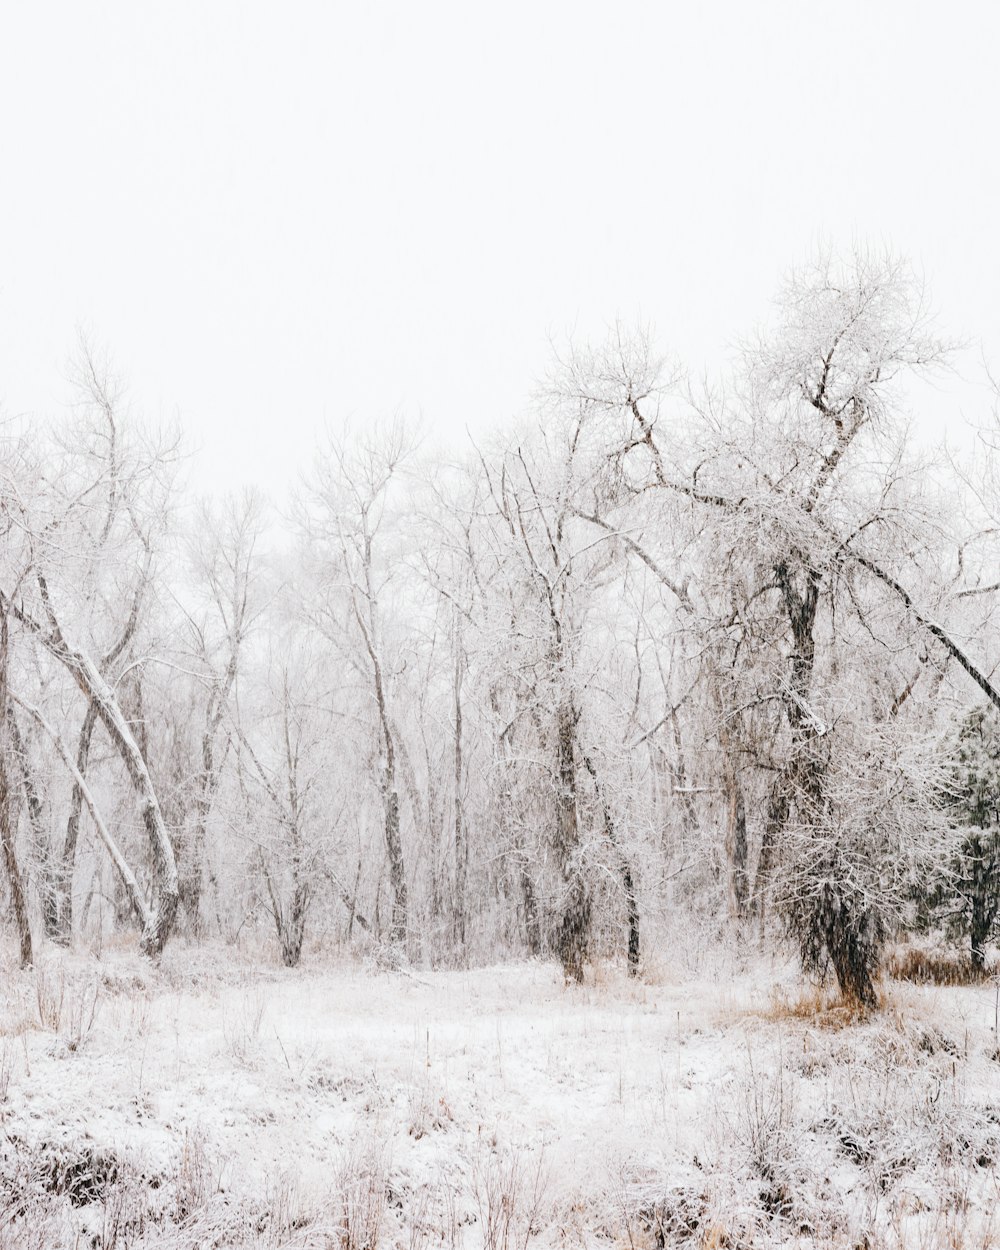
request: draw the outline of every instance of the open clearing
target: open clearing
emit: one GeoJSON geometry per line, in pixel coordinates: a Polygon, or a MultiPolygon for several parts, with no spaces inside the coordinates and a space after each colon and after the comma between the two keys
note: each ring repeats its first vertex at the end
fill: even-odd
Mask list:
{"type": "Polygon", "coordinates": [[[723,957],[645,983],[600,968],[585,986],[566,988],[555,966],[531,964],[464,971],[384,972],[348,964],[286,971],[225,949],[198,950],[176,943],[157,969],[126,949],[103,956],[50,954],[34,972],[18,973],[6,951],[0,1022],[3,1176],[0,1247],[302,1247],[741,1246],[990,1246],[1000,1145],[995,988],[888,986],[886,1009],[864,1022],[850,1022],[786,969],[758,965],[736,972],[723,957]]]}

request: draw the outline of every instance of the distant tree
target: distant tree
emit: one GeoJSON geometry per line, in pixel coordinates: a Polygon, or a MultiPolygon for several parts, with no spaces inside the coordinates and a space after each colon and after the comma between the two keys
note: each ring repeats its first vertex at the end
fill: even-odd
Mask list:
{"type": "Polygon", "coordinates": [[[232,708],[250,637],[264,607],[259,547],[264,527],[264,502],[257,493],[249,491],[238,497],[229,497],[216,504],[201,502],[187,541],[188,606],[182,656],[196,676],[193,698],[184,698],[174,713],[171,736],[178,775],[175,782],[176,836],[181,901],[193,930],[199,933],[202,923],[202,898],[207,879],[214,881],[217,869],[209,854],[208,826],[232,744],[232,708]]]}
{"type": "Polygon", "coordinates": [[[244,722],[237,727],[237,752],[247,838],[255,849],[253,861],[263,883],[263,907],[272,917],[285,966],[295,967],[300,959],[309,915],[329,869],[332,846],[338,834],[338,815],[334,803],[336,762],[327,719],[323,714],[323,656],[272,618],[268,650],[269,664],[257,691],[240,702],[239,714],[244,722]]]}
{"type": "Polygon", "coordinates": [[[407,762],[399,734],[394,703],[395,671],[390,613],[401,561],[383,548],[391,541],[391,511],[411,444],[401,421],[354,440],[332,440],[317,460],[313,481],[300,502],[300,528],[304,543],[304,567],[311,584],[303,596],[302,613],[310,623],[346,660],[366,688],[368,706],[374,714],[372,727],[377,744],[377,775],[372,778],[379,795],[391,893],[390,948],[394,959],[408,958],[410,941],[410,901],[401,816],[401,777],[407,762]]]}

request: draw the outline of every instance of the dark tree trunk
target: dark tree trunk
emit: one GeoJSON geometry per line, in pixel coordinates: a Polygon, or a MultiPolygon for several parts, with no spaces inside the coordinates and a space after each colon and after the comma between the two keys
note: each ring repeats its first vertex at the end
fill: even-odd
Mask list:
{"type": "Polygon", "coordinates": [[[614,848],[618,856],[626,909],[626,918],[628,930],[627,957],[629,976],[638,976],[640,960],[640,918],[637,894],[630,862],[619,842],[612,813],[592,760],[587,753],[583,757],[584,764],[592,779],[602,813],[605,833],[610,843],[614,848]]]}
{"type": "Polygon", "coordinates": [[[0,841],[9,888],[12,908],[18,933],[20,964],[22,968],[30,967],[33,960],[32,938],[24,887],[16,856],[15,841],[16,820],[12,819],[12,797],[9,786],[6,760],[0,752],[0,841]]]}
{"type": "Polygon", "coordinates": [[[402,952],[406,950],[408,931],[408,895],[400,833],[399,800],[394,776],[387,766],[383,779],[383,799],[385,806],[385,838],[389,861],[390,882],[392,889],[392,905],[389,938],[391,944],[402,952]]]}
{"type": "Polygon", "coordinates": [[[300,961],[311,894],[309,884],[301,879],[299,863],[292,863],[292,895],[287,908],[283,905],[279,888],[273,880],[262,852],[259,858],[259,865],[268,893],[271,911],[281,951],[282,962],[287,967],[296,967],[300,961]]]}
{"type": "Polygon", "coordinates": [[[862,910],[851,905],[834,886],[830,885],[822,891],[818,906],[820,931],[842,995],[847,999],[867,1009],[872,1009],[878,1006],[878,997],[875,983],[883,937],[871,917],[862,910]]]}
{"type": "Polygon", "coordinates": [[[745,915],[748,895],[748,879],[747,866],[748,850],[745,807],[742,790],[737,780],[729,796],[726,846],[729,868],[729,893],[731,914],[738,920],[745,915]]]}
{"type": "MultiPolygon", "coordinates": [[[[784,704],[791,733],[791,754],[773,793],[768,818],[772,855],[778,848],[778,839],[793,813],[805,828],[818,828],[826,816],[824,729],[818,724],[809,703],[815,662],[815,626],[819,603],[820,573],[804,562],[796,575],[784,560],[775,566],[775,579],[784,601],[792,637],[791,676],[784,704]]],[[[843,996],[869,1009],[877,1004],[876,976],[884,936],[878,920],[861,899],[850,897],[839,878],[835,862],[810,870],[826,877],[821,888],[791,902],[789,916],[806,965],[816,967],[826,950],[843,996]]]]}
{"type": "Polygon", "coordinates": [[[542,939],[541,926],[534,883],[525,863],[521,861],[520,865],[519,880],[522,895],[525,938],[530,956],[537,959],[542,953],[542,939]]]}
{"type": "Polygon", "coordinates": [[[973,900],[971,915],[970,930],[971,949],[970,954],[971,966],[975,972],[980,973],[985,969],[985,950],[990,934],[991,925],[986,917],[986,910],[981,900],[977,898],[973,900]]]}
{"type": "Polygon", "coordinates": [[[44,822],[44,806],[34,781],[27,749],[12,703],[7,704],[7,722],[12,754],[17,763],[25,798],[32,845],[33,859],[39,873],[39,892],[45,937],[58,943],[61,939],[59,920],[58,865],[55,861],[44,822]]]}
{"type": "Polygon", "coordinates": [[[579,845],[579,827],[575,751],[576,716],[572,704],[567,701],[557,711],[557,776],[555,850],[562,881],[562,913],[557,930],[557,951],[567,980],[582,982],[589,949],[591,913],[591,902],[578,859],[579,845]]]}
{"type": "Polygon", "coordinates": [[[278,926],[278,932],[282,955],[283,964],[289,968],[297,966],[301,957],[309,899],[309,890],[307,885],[301,882],[296,884],[288,913],[281,916],[278,926]]]}

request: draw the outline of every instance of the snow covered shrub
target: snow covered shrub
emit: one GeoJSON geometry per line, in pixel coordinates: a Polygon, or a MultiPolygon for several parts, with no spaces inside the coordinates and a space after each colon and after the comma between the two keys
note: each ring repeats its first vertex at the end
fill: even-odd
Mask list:
{"type": "Polygon", "coordinates": [[[174,1216],[179,1221],[187,1220],[204,1210],[221,1188],[221,1168],[210,1156],[204,1136],[196,1131],[185,1135],[183,1150],[174,1185],[174,1216]]]}
{"type": "Polygon", "coordinates": [[[51,965],[38,967],[35,973],[35,991],[39,1024],[44,1030],[60,1033],[69,1051],[77,1051],[93,1028],[103,1000],[101,981],[95,976],[74,975],[61,966],[57,970],[51,965]]]}
{"type": "Polygon", "coordinates": [[[35,991],[39,1026],[44,1030],[54,1032],[58,1030],[62,1012],[62,1004],[65,991],[65,978],[61,972],[57,975],[48,967],[39,967],[35,973],[35,991]]]}
{"type": "Polygon", "coordinates": [[[339,1250],[375,1250],[379,1245],[387,1208],[387,1175],[384,1151],[380,1143],[373,1140],[366,1142],[356,1141],[343,1154],[334,1177],[334,1202],[339,1250]]]}
{"type": "Polygon", "coordinates": [[[247,990],[242,996],[239,1004],[232,1016],[224,1019],[224,1033],[233,1057],[244,1067],[253,1067],[260,1057],[260,1037],[265,1005],[264,994],[262,988],[256,987],[247,990]]]}
{"type": "Polygon", "coordinates": [[[548,1182],[548,1175],[543,1149],[533,1159],[529,1152],[513,1148],[490,1148],[484,1146],[473,1164],[473,1187],[478,1208],[484,1250],[523,1250],[538,1231],[538,1222],[548,1182]]]}

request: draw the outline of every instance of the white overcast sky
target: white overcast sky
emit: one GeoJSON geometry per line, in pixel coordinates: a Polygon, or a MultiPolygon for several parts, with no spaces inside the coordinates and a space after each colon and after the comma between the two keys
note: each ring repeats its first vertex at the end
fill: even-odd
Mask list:
{"type": "MultiPolygon", "coordinates": [[[[995,4],[853,3],[432,3],[88,2],[4,4],[0,30],[0,395],[6,413],[58,411],[69,395],[63,371],[80,323],[109,348],[150,416],[180,417],[200,451],[197,482],[233,486],[250,479],[278,489],[310,455],[318,424],[416,410],[444,441],[503,422],[519,409],[546,362],[548,336],[595,336],[614,317],[652,322],[663,345],[697,365],[712,361],[763,317],[782,274],[823,240],[889,242],[924,271],[945,329],[973,337],[967,377],[981,348],[1000,367],[1000,6],[995,4]]],[[[974,384],[936,410],[937,422],[989,400],[974,384]]]]}

